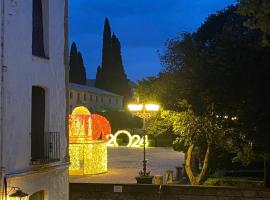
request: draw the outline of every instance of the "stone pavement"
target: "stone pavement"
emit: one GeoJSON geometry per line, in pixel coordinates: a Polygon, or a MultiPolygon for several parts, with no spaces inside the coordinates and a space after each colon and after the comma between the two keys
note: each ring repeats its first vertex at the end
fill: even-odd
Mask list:
{"type": "MultiPolygon", "coordinates": [[[[112,147],[108,149],[108,172],[103,174],[96,175],[80,176],[70,176],[70,182],[73,183],[136,183],[135,177],[138,176],[138,171],[142,170],[143,148],[132,148],[120,147],[116,148],[112,147]]],[[[162,147],[156,147],[154,148],[146,148],[146,156],[148,160],[147,166],[147,170],[151,170],[151,175],[163,175],[165,180],[166,170],[174,170],[174,176],[175,174],[175,166],[182,166],[184,157],[182,153],[174,151],[172,148],[162,147]]]]}

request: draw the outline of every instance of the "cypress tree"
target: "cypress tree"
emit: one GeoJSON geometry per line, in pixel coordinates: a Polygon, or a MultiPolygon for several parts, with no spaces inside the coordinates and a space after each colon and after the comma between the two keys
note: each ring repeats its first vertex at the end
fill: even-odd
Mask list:
{"type": "Polygon", "coordinates": [[[102,65],[97,68],[96,79],[95,86],[99,88],[107,90],[123,96],[124,96],[126,101],[130,97],[131,91],[126,74],[125,75],[124,67],[122,62],[121,49],[120,41],[119,40],[114,33],[112,35],[109,21],[106,17],[104,25],[103,39],[102,60],[102,65]]]}
{"type": "Polygon", "coordinates": [[[78,52],[77,58],[78,60],[78,70],[79,74],[78,79],[78,83],[81,84],[85,85],[86,83],[86,72],[83,59],[81,52],[78,52]]]}
{"type": "Polygon", "coordinates": [[[77,47],[74,41],[71,46],[70,57],[70,61],[69,82],[81,84],[86,84],[86,73],[84,64],[82,55],[79,51],[78,53],[77,47]]]}

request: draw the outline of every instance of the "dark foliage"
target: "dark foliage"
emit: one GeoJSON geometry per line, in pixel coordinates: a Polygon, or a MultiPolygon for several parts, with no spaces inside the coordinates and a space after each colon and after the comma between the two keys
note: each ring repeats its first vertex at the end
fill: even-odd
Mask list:
{"type": "Polygon", "coordinates": [[[86,84],[86,73],[84,64],[83,59],[81,52],[78,51],[77,48],[76,44],[73,42],[71,47],[70,56],[70,63],[69,80],[70,82],[79,84],[84,85],[86,84]]]}
{"type": "Polygon", "coordinates": [[[108,18],[105,19],[103,38],[102,61],[102,65],[97,68],[96,79],[95,86],[99,88],[104,89],[117,94],[124,96],[124,102],[127,102],[130,97],[131,93],[131,89],[125,72],[122,60],[121,51],[121,45],[119,40],[115,34],[111,34],[111,30],[108,18]]]}

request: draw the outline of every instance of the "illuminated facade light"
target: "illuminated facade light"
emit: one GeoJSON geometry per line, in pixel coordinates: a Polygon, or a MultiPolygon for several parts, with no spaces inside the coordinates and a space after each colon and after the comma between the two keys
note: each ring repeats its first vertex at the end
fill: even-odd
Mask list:
{"type": "Polygon", "coordinates": [[[109,121],[105,117],[98,115],[91,115],[87,108],[83,107],[76,107],[73,111],[69,118],[69,142],[70,166],[69,171],[71,175],[97,174],[107,172],[107,147],[106,142],[108,141],[111,131],[111,127],[109,121]],[[102,134],[102,140],[100,141],[98,140],[102,134]]]}

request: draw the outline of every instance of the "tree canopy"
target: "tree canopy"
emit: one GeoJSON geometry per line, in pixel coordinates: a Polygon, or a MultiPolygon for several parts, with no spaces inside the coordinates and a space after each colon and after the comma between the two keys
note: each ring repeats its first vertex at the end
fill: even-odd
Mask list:
{"type": "MultiPolygon", "coordinates": [[[[270,49],[261,45],[261,38],[264,33],[258,29],[251,29],[243,25],[248,17],[239,15],[237,11],[237,6],[231,6],[224,10],[211,15],[206,20],[197,31],[191,34],[185,33],[179,37],[168,41],[166,50],[161,59],[164,69],[157,77],[153,77],[140,81],[137,91],[137,94],[143,98],[152,98],[161,103],[164,108],[179,113],[174,115],[168,115],[169,120],[173,116],[177,116],[177,118],[172,120],[170,124],[174,132],[179,135],[174,143],[181,145],[184,140],[190,155],[196,146],[200,148],[205,152],[204,160],[207,161],[207,155],[211,153],[211,147],[216,147],[221,146],[225,143],[235,141],[238,146],[237,151],[241,151],[247,146],[254,152],[263,155],[270,152],[269,146],[270,114],[270,107],[269,103],[270,93],[270,79],[268,79],[270,58],[270,49]],[[197,139],[192,136],[197,133],[200,141],[204,141],[205,145],[196,143],[197,139]],[[186,101],[188,106],[183,107],[182,100],[186,101]],[[218,144],[212,145],[212,141],[218,141],[218,144]],[[230,133],[232,137],[227,137],[227,133],[230,133]],[[220,136],[220,140],[215,140],[220,136]]],[[[189,178],[194,180],[198,184],[205,177],[196,177],[190,173],[189,178]]],[[[200,173],[205,174],[205,167],[200,173]]],[[[236,150],[232,144],[232,150],[236,150]]]]}

